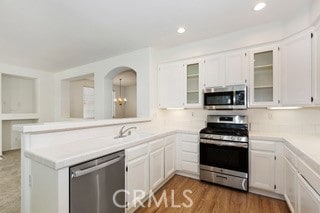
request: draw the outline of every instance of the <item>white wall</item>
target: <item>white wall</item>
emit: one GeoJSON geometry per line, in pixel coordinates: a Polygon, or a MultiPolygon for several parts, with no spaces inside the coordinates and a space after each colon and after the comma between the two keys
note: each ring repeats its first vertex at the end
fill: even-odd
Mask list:
{"type": "Polygon", "coordinates": [[[23,77],[38,79],[38,88],[37,95],[38,101],[37,99],[38,107],[37,105],[40,120],[38,121],[43,122],[48,122],[53,121],[54,113],[54,101],[53,103],[54,98],[53,85],[54,87],[53,80],[53,76],[55,76],[51,73],[38,70],[20,67],[9,65],[4,64],[0,64],[0,73],[19,76],[25,76],[23,77]]]}
{"type": "Polygon", "coordinates": [[[137,88],[136,85],[132,85],[134,86],[128,86],[124,87],[124,97],[128,98],[127,99],[127,102],[125,106],[124,115],[126,118],[135,117],[136,117],[137,113],[136,114],[137,108],[137,91],[136,93],[137,88]]]}
{"type": "MultiPolygon", "coordinates": [[[[5,74],[19,76],[36,79],[36,85],[37,89],[34,94],[36,102],[35,105],[31,104],[27,107],[28,110],[25,109],[21,111],[12,111],[13,113],[30,112],[36,110],[30,110],[30,107],[37,110],[35,111],[39,117],[39,122],[52,122],[54,119],[54,103],[53,76],[55,76],[51,73],[33,69],[4,64],[0,64],[0,74],[5,74]]],[[[25,120],[3,121],[2,123],[2,116],[0,116],[0,155],[2,155],[2,148],[5,150],[15,149],[20,147],[20,137],[15,133],[11,132],[11,128],[13,124],[34,122],[37,120],[33,120],[23,119],[25,120]]],[[[20,104],[25,105],[29,100],[22,100],[20,104]]],[[[22,85],[16,85],[17,88],[22,85]]],[[[22,80],[23,84],[26,83],[22,80]]],[[[1,104],[0,108],[2,108],[2,104],[1,104]]],[[[15,89],[14,87],[11,89],[15,89]]],[[[2,113],[2,109],[0,111],[2,113]]],[[[28,89],[31,90],[31,88],[28,89]]]]}
{"type": "Polygon", "coordinates": [[[90,87],[94,88],[94,81],[90,80],[84,80],[71,81],[70,84],[70,117],[73,118],[83,118],[83,87],[90,87]]]}
{"type": "MultiPolygon", "coordinates": [[[[137,117],[137,89],[136,85],[132,85],[134,86],[122,86],[122,96],[128,99],[126,104],[121,106],[117,105],[115,105],[115,118],[128,118],[137,117]]],[[[120,93],[120,86],[114,85],[113,86],[113,91],[114,89],[116,93],[116,97],[118,97],[120,93]]]]}
{"type": "Polygon", "coordinates": [[[95,118],[97,119],[112,118],[112,82],[108,82],[108,86],[109,90],[105,91],[106,85],[105,76],[117,67],[127,67],[137,71],[137,117],[150,117],[150,107],[149,99],[150,95],[149,90],[150,48],[146,48],[140,50],[107,59],[82,66],[63,71],[55,74],[55,116],[57,120],[66,119],[60,117],[63,111],[61,105],[61,99],[63,98],[61,88],[61,80],[72,78],[78,76],[94,73],[95,91],[96,89],[95,100],[95,118]],[[105,100],[110,100],[110,104],[106,104],[105,100]]]}

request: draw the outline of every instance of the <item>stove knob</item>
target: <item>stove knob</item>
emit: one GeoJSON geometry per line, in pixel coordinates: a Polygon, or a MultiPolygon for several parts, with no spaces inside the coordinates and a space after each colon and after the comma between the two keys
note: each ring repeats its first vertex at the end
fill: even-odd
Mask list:
{"type": "Polygon", "coordinates": [[[222,136],[220,136],[220,138],[222,141],[224,137],[222,136]]]}
{"type": "Polygon", "coordinates": [[[235,141],[233,140],[237,139],[233,136],[231,138],[231,140],[235,141]]]}

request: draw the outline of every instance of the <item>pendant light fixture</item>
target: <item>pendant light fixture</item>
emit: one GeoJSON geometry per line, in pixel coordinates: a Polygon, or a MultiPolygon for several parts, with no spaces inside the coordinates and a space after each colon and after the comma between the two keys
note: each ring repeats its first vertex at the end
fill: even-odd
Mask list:
{"type": "Polygon", "coordinates": [[[120,96],[119,97],[114,99],[114,102],[120,106],[124,105],[125,103],[126,105],[127,99],[122,97],[122,92],[121,94],[122,90],[122,86],[121,83],[122,79],[120,79],[120,96]]]}

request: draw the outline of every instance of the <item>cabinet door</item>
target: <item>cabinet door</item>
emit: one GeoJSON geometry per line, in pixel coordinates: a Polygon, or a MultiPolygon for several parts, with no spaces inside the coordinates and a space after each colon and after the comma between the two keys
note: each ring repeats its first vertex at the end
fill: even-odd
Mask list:
{"type": "Polygon", "coordinates": [[[150,189],[153,190],[159,186],[164,180],[164,148],[162,148],[150,153],[150,189]]]}
{"type": "Polygon", "coordinates": [[[302,105],[306,105],[311,104],[311,88],[312,90],[311,82],[312,84],[311,75],[311,53],[312,51],[311,46],[312,42],[311,37],[311,32],[307,32],[294,37],[287,39],[282,45],[281,50],[282,59],[281,63],[282,65],[281,86],[283,105],[288,106],[302,105]]]}
{"type": "Polygon", "coordinates": [[[320,26],[314,34],[314,41],[313,45],[314,49],[313,62],[314,60],[313,66],[314,64],[314,79],[313,83],[314,87],[314,100],[315,104],[319,105],[320,103],[320,26]]]}
{"type": "Polygon", "coordinates": [[[226,85],[232,85],[245,84],[247,83],[246,74],[247,70],[248,72],[248,67],[246,62],[247,54],[242,51],[238,51],[227,54],[225,57],[226,69],[225,68],[226,81],[226,85]]]}
{"type": "Polygon", "coordinates": [[[138,158],[127,163],[127,189],[129,192],[129,194],[127,194],[127,201],[129,205],[129,207],[133,205],[134,205],[134,190],[140,190],[135,194],[139,197],[144,195],[141,195],[142,191],[143,192],[147,195],[149,191],[149,160],[147,155],[144,156],[139,158],[138,158]]]}
{"type": "Polygon", "coordinates": [[[167,145],[165,148],[165,178],[166,178],[172,175],[175,171],[175,160],[176,156],[175,151],[175,143],[174,143],[167,145]]]}
{"type": "Polygon", "coordinates": [[[313,213],[320,212],[320,197],[313,189],[304,179],[300,174],[298,177],[298,212],[303,213],[313,213]]]}
{"type": "Polygon", "coordinates": [[[251,156],[250,161],[251,166],[250,167],[250,186],[256,188],[265,190],[270,191],[274,191],[275,189],[275,155],[274,153],[266,152],[254,151],[250,151],[251,156]]]}
{"type": "Polygon", "coordinates": [[[158,91],[159,97],[158,95],[159,100],[158,100],[160,108],[183,108],[185,103],[185,84],[186,84],[184,71],[182,61],[177,63],[173,63],[161,65],[159,66],[158,75],[158,91]]]}
{"type": "Polygon", "coordinates": [[[225,57],[222,55],[216,55],[206,58],[204,61],[204,86],[207,87],[225,86],[225,57]]]}
{"type": "Polygon", "coordinates": [[[291,212],[295,212],[296,208],[297,193],[296,189],[297,181],[297,172],[295,169],[287,159],[285,157],[285,163],[284,182],[285,180],[284,195],[285,199],[291,212]]]}
{"type": "Polygon", "coordinates": [[[279,97],[279,74],[278,70],[279,61],[278,46],[269,46],[256,49],[250,50],[250,85],[249,89],[250,97],[250,107],[259,107],[274,106],[280,104],[279,97]]]}
{"type": "Polygon", "coordinates": [[[203,88],[203,60],[199,59],[193,59],[184,62],[185,76],[186,85],[185,92],[185,99],[186,101],[185,108],[202,108],[203,106],[203,92],[202,94],[203,88]]]}

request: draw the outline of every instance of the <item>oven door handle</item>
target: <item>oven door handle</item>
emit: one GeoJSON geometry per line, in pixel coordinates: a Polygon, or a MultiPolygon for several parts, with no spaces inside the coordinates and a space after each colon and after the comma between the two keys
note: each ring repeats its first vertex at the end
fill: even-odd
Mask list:
{"type": "Polygon", "coordinates": [[[243,143],[233,142],[229,142],[217,140],[210,140],[204,139],[200,139],[200,143],[209,144],[211,144],[221,146],[239,147],[242,148],[248,148],[248,143],[243,143]]]}

